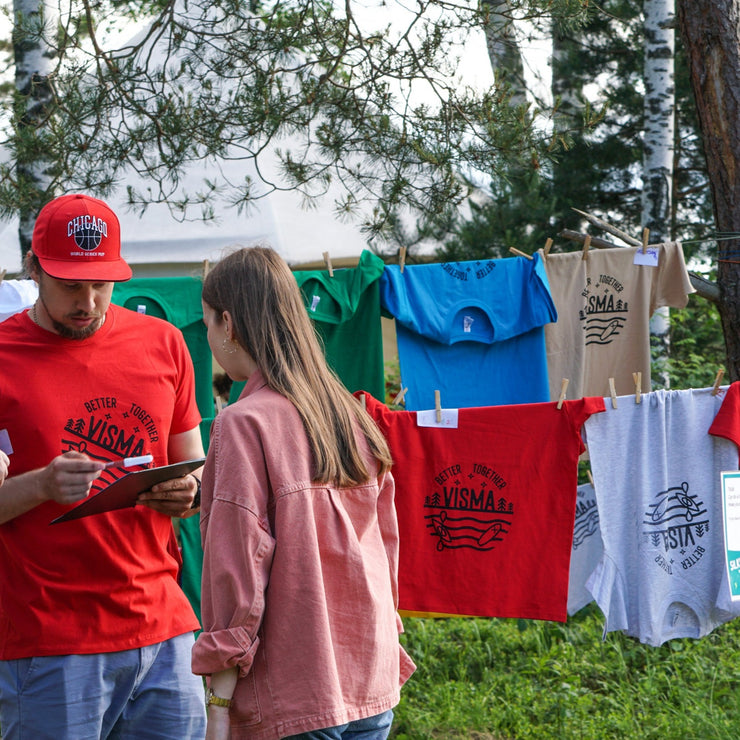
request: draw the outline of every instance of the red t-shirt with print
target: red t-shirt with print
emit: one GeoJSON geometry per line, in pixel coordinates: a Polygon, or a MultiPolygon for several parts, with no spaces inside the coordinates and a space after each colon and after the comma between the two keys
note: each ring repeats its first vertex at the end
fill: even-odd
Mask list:
{"type": "MultiPolygon", "coordinates": [[[[155,465],[166,465],[168,437],[195,428],[201,420],[195,403],[193,366],[181,333],[167,322],[110,305],[103,327],[86,340],[66,340],[35,325],[25,311],[0,323],[0,429],[7,429],[13,451],[9,473],[13,476],[44,466],[64,451],[77,450],[102,461],[152,453],[155,465]]],[[[34,656],[117,651],[154,643],[198,628],[198,621],[177,582],[179,562],[172,550],[173,532],[171,519],[144,506],[91,516],[50,526],[50,522],[70,508],[48,501],[0,526],[0,660],[34,656]]],[[[105,470],[92,493],[124,473],[116,467],[105,470]]]]}
{"type": "Polygon", "coordinates": [[[591,414],[605,410],[602,397],[565,401],[559,410],[556,403],[543,403],[459,409],[457,428],[419,427],[416,412],[393,411],[366,394],[366,407],[388,439],[394,461],[392,472],[396,482],[396,504],[400,534],[399,571],[399,608],[405,612],[497,617],[513,617],[566,621],[567,614],[568,575],[575,514],[578,456],[584,449],[579,430],[591,414]]]}

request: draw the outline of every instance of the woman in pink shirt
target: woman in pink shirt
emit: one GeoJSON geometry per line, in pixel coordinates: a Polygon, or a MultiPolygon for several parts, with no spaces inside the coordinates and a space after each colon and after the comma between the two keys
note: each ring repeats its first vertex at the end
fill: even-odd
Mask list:
{"type": "Polygon", "coordinates": [[[203,313],[214,358],[234,381],[247,381],[239,400],[224,409],[214,421],[202,485],[201,531],[204,555],[201,610],[203,629],[193,650],[193,672],[208,677],[208,740],[352,739],[381,740],[387,737],[402,685],[415,668],[397,638],[402,629],[397,612],[398,533],[389,447],[373,421],[328,368],[296,282],[286,263],[272,249],[257,247],[235,251],[215,266],[203,284],[203,313]]]}

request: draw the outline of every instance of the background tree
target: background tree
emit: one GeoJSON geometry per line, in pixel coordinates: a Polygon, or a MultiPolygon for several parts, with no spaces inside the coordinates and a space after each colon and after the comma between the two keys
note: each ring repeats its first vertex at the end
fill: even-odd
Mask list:
{"type": "MultiPolygon", "coordinates": [[[[591,4],[586,24],[578,29],[554,20],[551,29],[553,44],[551,90],[554,106],[552,139],[562,145],[554,157],[538,168],[531,167],[503,182],[490,183],[487,200],[480,198],[472,207],[472,223],[460,223],[441,252],[442,257],[466,258],[506,255],[509,245],[530,252],[542,246],[547,238],[568,230],[584,230],[588,225],[572,209],[587,211],[619,226],[623,231],[640,238],[643,222],[643,133],[645,126],[645,51],[642,3],[638,0],[608,0],[598,6],[591,4]]],[[[707,235],[711,210],[707,175],[683,47],[676,50],[676,92],[672,154],[673,182],[662,174],[665,221],[658,234],[657,223],[652,221],[655,237],[679,238],[688,242],[707,235]],[[664,191],[669,182],[671,193],[664,191]]],[[[686,255],[692,258],[704,244],[687,244],[686,255]]],[[[563,247],[557,240],[553,250],[563,247]]]]}
{"type": "MultiPolygon", "coordinates": [[[[713,208],[714,221],[717,232],[734,236],[740,232],[740,4],[737,0],[680,0],[678,7],[679,25],[689,61],[689,70],[704,144],[713,208]]],[[[716,255],[719,292],[719,308],[726,348],[729,379],[733,381],[740,379],[740,271],[740,238],[719,241],[716,255]]]]}
{"type": "MultiPolygon", "coordinates": [[[[642,222],[645,241],[649,233],[653,244],[672,239],[671,222],[671,202],[673,193],[675,121],[675,106],[676,100],[674,74],[675,44],[675,0],[644,0],[644,55],[643,78],[645,87],[644,112],[642,191],[642,222]]],[[[665,362],[669,356],[670,340],[670,309],[666,306],[657,309],[650,320],[651,342],[654,357],[665,362]]],[[[671,378],[663,372],[662,384],[668,388],[671,378]]]]}
{"type": "MultiPolygon", "coordinates": [[[[510,163],[545,161],[548,155],[549,133],[535,122],[541,113],[510,105],[511,93],[500,83],[481,93],[466,87],[455,75],[455,61],[472,29],[478,32],[488,10],[436,0],[422,0],[400,25],[381,27],[376,19],[361,18],[350,0],[339,6],[320,0],[261,3],[256,10],[237,0],[218,0],[166,5],[157,13],[148,29],[124,47],[107,52],[100,38],[99,27],[120,17],[120,7],[73,0],[60,15],[61,26],[17,22],[18,41],[47,49],[56,66],[42,78],[49,83],[53,101],[30,126],[23,123],[31,101],[27,92],[19,90],[12,113],[12,131],[24,133],[5,142],[11,153],[10,164],[0,165],[0,212],[31,211],[62,188],[87,190],[103,197],[126,182],[130,204],[143,209],[151,202],[166,202],[178,217],[210,217],[214,195],[224,192],[237,209],[277,188],[297,188],[309,198],[326,192],[330,182],[339,183],[345,193],[336,204],[337,215],[358,218],[369,236],[387,235],[405,208],[439,216],[469,192],[460,172],[481,171],[496,180],[510,163]],[[221,178],[204,183],[198,192],[184,192],[180,182],[187,168],[228,158],[253,163],[257,174],[235,183],[221,178]],[[50,176],[48,183],[28,178],[17,164],[23,151],[42,152],[54,168],[39,167],[50,176]],[[277,154],[280,165],[278,172],[267,172],[263,161],[277,154]],[[132,174],[141,176],[146,185],[130,184],[132,174]]],[[[577,23],[588,0],[519,0],[509,3],[525,15],[548,12],[577,23]]]]}
{"type": "Polygon", "coordinates": [[[19,190],[19,199],[27,205],[19,211],[20,221],[19,232],[23,241],[29,244],[36,213],[45,203],[44,194],[49,190],[53,177],[54,162],[49,157],[48,142],[43,134],[38,134],[52,106],[52,91],[49,83],[50,75],[55,65],[53,48],[39,42],[43,28],[55,29],[58,23],[58,12],[53,2],[32,0],[14,0],[13,10],[17,23],[13,33],[13,55],[15,62],[15,86],[18,94],[14,97],[15,107],[13,113],[16,124],[12,139],[15,156],[16,184],[19,190]]]}

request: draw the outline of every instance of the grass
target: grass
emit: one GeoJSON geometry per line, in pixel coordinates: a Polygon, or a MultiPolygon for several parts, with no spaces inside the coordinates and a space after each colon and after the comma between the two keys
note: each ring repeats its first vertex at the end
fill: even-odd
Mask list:
{"type": "Polygon", "coordinates": [[[405,619],[404,645],[418,665],[417,671],[403,689],[391,737],[395,740],[545,740],[632,738],[643,740],[727,740],[740,738],[740,619],[726,624],[701,640],[674,640],[654,649],[620,633],[610,633],[602,640],[603,616],[593,603],[563,624],[518,620],[488,619],[405,619]]]}

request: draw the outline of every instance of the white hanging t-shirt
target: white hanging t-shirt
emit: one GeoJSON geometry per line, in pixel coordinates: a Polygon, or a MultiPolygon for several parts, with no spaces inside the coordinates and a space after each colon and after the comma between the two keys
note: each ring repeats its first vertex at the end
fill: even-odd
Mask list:
{"type": "Polygon", "coordinates": [[[733,442],[707,433],[722,403],[722,395],[711,396],[712,390],[657,391],[643,395],[639,405],[634,395],[618,397],[616,410],[609,399],[605,399],[607,412],[589,417],[584,426],[589,450],[604,547],[603,557],[586,584],[606,618],[605,632],[619,630],[655,647],[671,639],[685,637],[700,638],[736,615],[718,606],[726,601],[722,592],[728,589],[725,567],[720,471],[738,469],[738,448],[733,442]]]}

